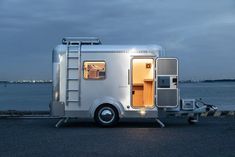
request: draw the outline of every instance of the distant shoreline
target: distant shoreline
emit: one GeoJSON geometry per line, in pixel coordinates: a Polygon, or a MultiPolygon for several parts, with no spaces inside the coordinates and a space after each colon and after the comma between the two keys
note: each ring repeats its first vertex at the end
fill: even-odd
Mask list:
{"type": "Polygon", "coordinates": [[[213,83],[228,82],[235,82],[235,79],[216,79],[214,80],[201,80],[197,81],[191,80],[185,80],[179,82],[181,83],[213,83]]]}
{"type": "Polygon", "coordinates": [[[51,80],[45,81],[39,80],[35,80],[33,81],[0,81],[0,84],[49,84],[53,82],[51,80]]]}
{"type": "MultiPolygon", "coordinates": [[[[52,80],[25,80],[21,81],[0,81],[0,84],[51,84],[52,82],[52,80]]],[[[199,81],[191,80],[182,80],[178,82],[180,83],[213,83],[228,82],[235,82],[235,79],[216,79],[214,80],[197,80],[199,81]]]]}

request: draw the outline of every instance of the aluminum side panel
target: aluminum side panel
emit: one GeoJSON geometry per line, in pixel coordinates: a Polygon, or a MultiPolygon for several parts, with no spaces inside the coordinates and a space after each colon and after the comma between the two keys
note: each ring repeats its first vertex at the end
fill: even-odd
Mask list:
{"type": "Polygon", "coordinates": [[[93,104],[95,100],[105,97],[111,97],[117,100],[122,104],[125,109],[127,105],[130,105],[130,86],[128,83],[128,70],[130,67],[130,58],[129,54],[123,53],[102,53],[96,52],[100,54],[90,53],[82,53],[82,69],[83,67],[83,62],[86,61],[105,61],[106,65],[106,75],[104,80],[84,80],[83,76],[83,72],[82,70],[81,87],[81,104],[80,109],[83,110],[89,110],[90,106],[93,104]]]}

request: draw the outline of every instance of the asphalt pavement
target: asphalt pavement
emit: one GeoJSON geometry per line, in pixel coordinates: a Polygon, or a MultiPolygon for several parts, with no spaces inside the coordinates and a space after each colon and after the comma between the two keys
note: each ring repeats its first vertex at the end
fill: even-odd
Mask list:
{"type": "Polygon", "coordinates": [[[200,118],[200,122],[195,125],[189,125],[185,119],[172,117],[168,119],[163,119],[163,120],[167,127],[161,129],[153,120],[141,121],[127,121],[121,122],[118,126],[111,128],[103,128],[97,127],[93,122],[83,122],[75,120],[70,121],[60,128],[53,127],[58,119],[46,119],[48,118],[38,119],[10,118],[0,119],[0,157],[42,157],[46,156],[51,157],[100,157],[112,157],[119,156],[123,157],[127,156],[142,157],[212,157],[235,157],[235,117],[212,117],[200,118]]]}

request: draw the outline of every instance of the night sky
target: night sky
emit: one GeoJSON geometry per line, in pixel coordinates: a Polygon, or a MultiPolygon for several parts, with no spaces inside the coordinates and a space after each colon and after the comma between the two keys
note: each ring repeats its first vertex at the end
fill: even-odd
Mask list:
{"type": "Polygon", "coordinates": [[[178,0],[176,1],[168,0],[86,0],[82,1],[74,0],[0,0],[0,43],[1,47],[0,54],[0,80],[39,79],[51,79],[51,51],[56,45],[61,43],[61,39],[66,36],[96,36],[100,38],[103,44],[157,44],[163,47],[167,56],[174,56],[180,59],[180,76],[181,80],[191,79],[195,80],[200,79],[208,79],[235,78],[235,0],[222,0],[218,1],[212,0],[178,0]]]}

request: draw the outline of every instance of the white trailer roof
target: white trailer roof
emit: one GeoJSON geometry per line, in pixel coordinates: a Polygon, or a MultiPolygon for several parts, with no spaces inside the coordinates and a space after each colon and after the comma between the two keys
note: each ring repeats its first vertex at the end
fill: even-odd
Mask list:
{"type": "Polygon", "coordinates": [[[156,51],[160,51],[163,49],[160,46],[156,45],[82,45],[82,51],[84,52],[88,51],[92,51],[97,52],[97,51],[108,52],[121,52],[125,51],[126,52],[132,52],[136,51],[139,52],[143,51],[150,52],[156,51]]]}
{"type": "MultiPolygon", "coordinates": [[[[126,53],[137,54],[142,55],[140,54],[147,55],[154,55],[159,56],[162,49],[161,46],[155,45],[82,45],[81,48],[81,53],[126,53]]],[[[57,46],[56,46],[53,51],[55,56],[58,56],[54,53],[65,53],[67,50],[67,45],[61,44],[57,46]]]]}

